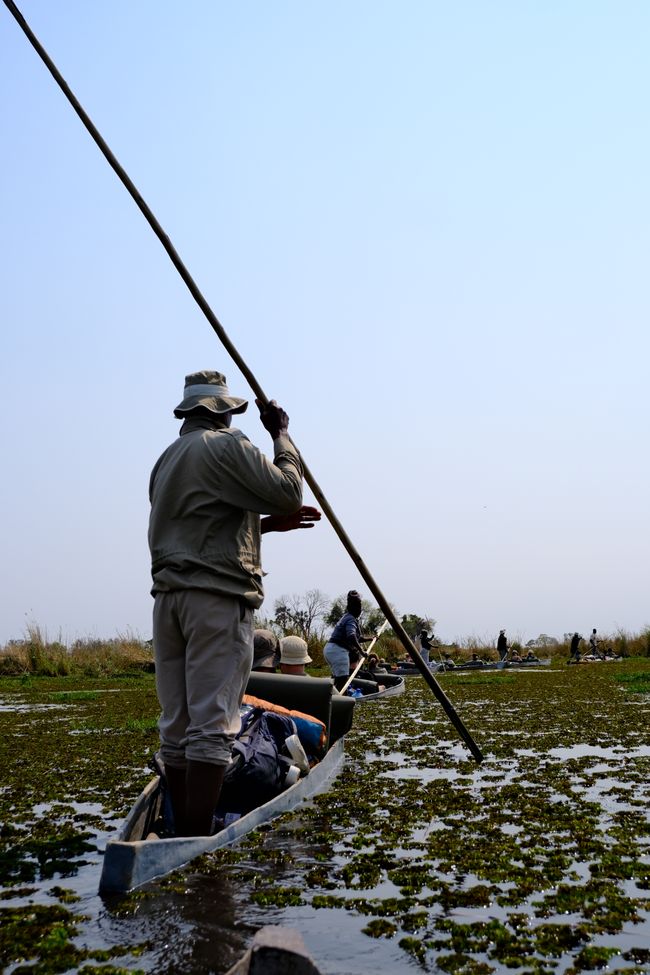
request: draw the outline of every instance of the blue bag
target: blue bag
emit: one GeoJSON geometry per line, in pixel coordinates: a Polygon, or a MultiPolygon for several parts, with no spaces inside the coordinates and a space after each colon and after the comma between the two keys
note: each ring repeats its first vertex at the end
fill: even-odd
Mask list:
{"type": "Polygon", "coordinates": [[[296,724],[289,717],[259,708],[252,708],[242,717],[242,726],[233,745],[232,760],[226,771],[218,806],[218,814],[223,816],[226,812],[244,814],[268,801],[282,791],[291,760],[284,746],[286,739],[296,733],[296,724]]]}

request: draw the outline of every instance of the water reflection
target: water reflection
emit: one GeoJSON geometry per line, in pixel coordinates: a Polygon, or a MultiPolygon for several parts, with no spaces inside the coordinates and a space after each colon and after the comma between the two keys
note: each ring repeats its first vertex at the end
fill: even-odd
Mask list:
{"type": "Polygon", "coordinates": [[[130,898],[103,898],[104,909],[97,920],[102,939],[107,944],[131,943],[136,939],[150,948],[137,962],[138,967],[168,975],[176,975],[180,972],[202,974],[226,972],[244,952],[248,942],[259,925],[246,923],[238,898],[237,878],[225,869],[215,874],[183,873],[182,882],[176,880],[170,890],[164,883],[147,885],[133,905],[130,898]]]}

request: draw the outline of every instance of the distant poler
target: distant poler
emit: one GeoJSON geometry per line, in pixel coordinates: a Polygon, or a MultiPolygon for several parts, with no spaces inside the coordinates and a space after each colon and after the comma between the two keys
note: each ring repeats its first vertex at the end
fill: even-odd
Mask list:
{"type": "Polygon", "coordinates": [[[577,663],[580,659],[580,644],[583,639],[578,632],[575,632],[571,640],[570,647],[570,661],[576,660],[577,663]]]}
{"type": "Polygon", "coordinates": [[[499,655],[499,659],[503,661],[506,657],[508,652],[508,644],[505,629],[501,629],[497,641],[497,650],[499,655]]]}

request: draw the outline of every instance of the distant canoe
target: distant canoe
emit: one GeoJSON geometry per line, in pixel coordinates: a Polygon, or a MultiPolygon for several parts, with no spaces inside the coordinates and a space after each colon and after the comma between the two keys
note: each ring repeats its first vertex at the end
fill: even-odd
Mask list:
{"type": "Polygon", "coordinates": [[[544,658],[546,659],[528,660],[524,659],[520,661],[514,661],[508,660],[504,662],[500,661],[496,664],[497,669],[512,668],[520,669],[521,668],[533,668],[543,666],[547,666],[551,664],[551,658],[544,658]]]}
{"type": "MultiPolygon", "coordinates": [[[[390,671],[390,675],[403,677],[410,676],[421,676],[420,671],[414,663],[404,662],[404,663],[396,667],[390,671]]],[[[435,665],[430,665],[431,670],[433,673],[435,669],[435,665]]]]}
{"type": "Polygon", "coordinates": [[[459,671],[467,671],[496,669],[497,665],[495,662],[490,662],[486,663],[482,661],[479,662],[471,661],[459,664],[456,664],[452,667],[448,667],[438,664],[435,673],[443,673],[459,671]]]}
{"type": "Polygon", "coordinates": [[[373,701],[382,700],[386,698],[399,696],[404,693],[405,687],[405,681],[403,676],[390,673],[384,674],[372,674],[372,680],[364,679],[359,680],[355,678],[352,682],[352,687],[362,690],[363,696],[354,698],[357,705],[373,701]],[[379,689],[372,691],[373,686],[379,689]]]}
{"type": "Polygon", "coordinates": [[[550,665],[551,659],[546,657],[546,659],[511,661],[470,662],[458,664],[451,668],[444,668],[440,663],[434,672],[439,674],[444,673],[496,671],[506,669],[525,669],[541,667],[550,665]]]}
{"type": "Polygon", "coordinates": [[[615,663],[621,662],[624,658],[619,656],[620,657],[612,657],[589,659],[582,658],[579,660],[568,660],[566,665],[574,665],[578,664],[581,665],[592,664],[615,663]]]}

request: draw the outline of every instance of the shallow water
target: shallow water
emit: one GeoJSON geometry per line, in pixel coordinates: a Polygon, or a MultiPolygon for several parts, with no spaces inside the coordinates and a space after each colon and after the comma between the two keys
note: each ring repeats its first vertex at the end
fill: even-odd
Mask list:
{"type": "Polygon", "coordinates": [[[2,962],[6,972],[110,972],[223,973],[242,953],[256,928],[269,923],[298,928],[325,975],[358,975],[425,971],[483,975],[492,972],[571,973],[609,966],[609,971],[650,972],[650,696],[633,693],[617,676],[650,669],[650,662],[633,660],[612,668],[547,668],[548,681],[536,681],[537,671],[463,675],[462,680],[439,679],[487,756],[481,767],[473,762],[421,680],[409,680],[406,695],[358,709],[343,772],[327,794],[230,850],[217,852],[127,898],[101,900],[97,893],[103,846],[148,778],[146,759],[155,746],[155,732],[134,730],[133,720],[155,715],[157,707],[151,678],[121,685],[108,681],[85,682],[84,688],[115,691],[66,704],[63,719],[47,710],[71,680],[33,681],[28,688],[2,681],[2,703],[22,706],[0,713],[5,775],[0,800],[2,816],[2,962]],[[27,937],[24,921],[39,908],[47,911],[31,920],[27,937]]]}

